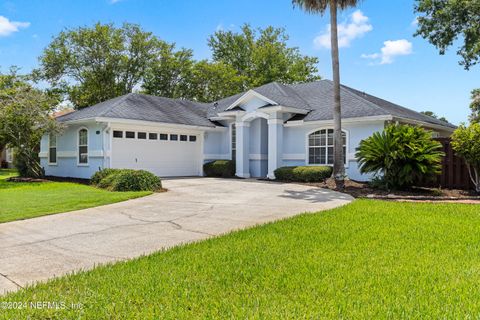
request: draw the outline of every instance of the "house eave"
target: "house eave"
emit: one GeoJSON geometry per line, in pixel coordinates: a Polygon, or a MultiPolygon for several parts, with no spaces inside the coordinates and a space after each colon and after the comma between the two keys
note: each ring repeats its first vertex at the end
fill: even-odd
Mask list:
{"type": "MultiPolygon", "coordinates": [[[[357,117],[353,118],[342,118],[342,123],[360,123],[371,122],[386,121],[390,121],[394,118],[390,115],[382,115],[380,116],[357,117]]],[[[328,125],[333,124],[333,119],[329,120],[325,120],[307,121],[301,120],[287,121],[284,126],[287,127],[292,127],[304,125],[328,125]]]]}
{"type": "Polygon", "coordinates": [[[300,108],[289,107],[283,106],[277,105],[279,106],[272,106],[259,108],[258,110],[260,110],[263,112],[269,113],[270,112],[284,112],[300,114],[306,114],[310,112],[311,110],[304,109],[300,108]]]}
{"type": "Polygon", "coordinates": [[[410,124],[419,125],[433,129],[442,130],[447,131],[452,133],[457,129],[449,126],[445,126],[437,124],[435,124],[423,121],[415,120],[407,118],[399,117],[393,117],[392,121],[397,121],[406,123],[410,124]]]}
{"type": "Polygon", "coordinates": [[[128,119],[117,118],[101,117],[97,117],[93,118],[90,118],[75,120],[61,122],[67,125],[87,123],[99,123],[122,124],[127,124],[144,126],[157,127],[166,127],[179,128],[207,131],[226,130],[226,128],[214,125],[210,126],[191,125],[170,123],[153,121],[140,120],[128,119]]]}
{"type": "MultiPolygon", "coordinates": [[[[223,118],[234,118],[237,116],[241,116],[245,114],[246,112],[247,111],[237,110],[235,111],[228,111],[218,112],[218,117],[223,118]]],[[[216,117],[212,117],[211,120],[216,117]]],[[[221,119],[224,120],[226,119],[221,119]]]]}

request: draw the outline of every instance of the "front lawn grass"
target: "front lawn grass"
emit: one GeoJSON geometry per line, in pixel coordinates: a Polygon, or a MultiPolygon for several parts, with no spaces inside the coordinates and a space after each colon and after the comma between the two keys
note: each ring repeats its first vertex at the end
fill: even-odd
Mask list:
{"type": "Polygon", "coordinates": [[[477,318],[480,314],[480,207],[475,205],[398,203],[368,200],[358,200],[347,206],[315,214],[307,214],[201,242],[178,247],[134,260],[101,267],[93,270],[61,278],[0,298],[0,302],[18,301],[23,302],[37,301],[64,302],[67,306],[65,310],[42,309],[5,310],[5,318],[165,319],[252,318],[268,319],[273,318],[344,318],[361,319],[384,318],[419,318],[428,319],[477,318]],[[71,303],[84,305],[81,310],[69,308],[71,303]]]}
{"type": "Polygon", "coordinates": [[[151,192],[111,192],[84,185],[74,183],[54,182],[35,182],[31,183],[13,182],[7,182],[6,179],[16,175],[15,170],[8,170],[0,169],[0,223],[11,221],[31,218],[46,215],[88,208],[118,202],[151,194],[151,192]]]}

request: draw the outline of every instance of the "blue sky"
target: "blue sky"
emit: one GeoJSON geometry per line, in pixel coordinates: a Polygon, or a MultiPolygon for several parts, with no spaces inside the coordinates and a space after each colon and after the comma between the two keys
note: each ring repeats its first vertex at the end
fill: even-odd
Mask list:
{"type": "MultiPolygon", "coordinates": [[[[169,42],[174,42],[180,47],[192,48],[197,59],[210,58],[206,38],[220,28],[227,30],[238,30],[243,23],[248,23],[255,27],[276,26],[285,28],[290,36],[289,45],[300,47],[301,53],[320,57],[319,72],[322,77],[331,78],[330,54],[325,42],[325,36],[328,32],[328,16],[321,17],[307,14],[298,9],[293,9],[290,0],[149,0],[93,0],[73,1],[60,0],[38,1],[26,0],[10,1],[0,0],[0,67],[3,72],[11,65],[18,65],[26,72],[37,66],[37,58],[55,34],[66,28],[89,25],[98,21],[118,23],[127,22],[138,23],[146,30],[169,42]]],[[[470,90],[480,86],[479,65],[466,72],[458,65],[455,46],[444,56],[440,56],[434,47],[421,38],[413,37],[415,16],[413,10],[413,0],[397,0],[383,1],[365,0],[358,8],[342,12],[338,19],[341,24],[341,69],[342,83],[419,111],[431,110],[457,124],[468,119],[470,90]]]]}

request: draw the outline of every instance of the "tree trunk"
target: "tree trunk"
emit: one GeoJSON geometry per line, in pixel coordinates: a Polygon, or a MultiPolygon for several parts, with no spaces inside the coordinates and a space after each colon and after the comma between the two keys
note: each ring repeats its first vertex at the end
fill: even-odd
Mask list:
{"type": "Polygon", "coordinates": [[[467,162],[467,167],[471,181],[472,181],[475,187],[475,191],[480,194],[480,170],[476,169],[478,168],[472,166],[468,163],[467,162]]]}
{"type": "Polygon", "coordinates": [[[339,61],[338,42],[337,19],[337,0],[330,0],[331,39],[331,52],[333,76],[334,96],[334,109],[333,113],[334,129],[334,160],[333,173],[336,185],[336,188],[340,190],[344,188],[345,167],[343,157],[343,149],[341,125],[341,111],[340,88],[340,78],[339,61]]]}

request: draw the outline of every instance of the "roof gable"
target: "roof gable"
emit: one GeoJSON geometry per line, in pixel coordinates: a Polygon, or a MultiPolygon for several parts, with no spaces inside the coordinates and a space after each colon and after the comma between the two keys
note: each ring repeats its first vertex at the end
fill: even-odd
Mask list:
{"type": "Polygon", "coordinates": [[[262,101],[266,104],[273,105],[278,105],[278,103],[261,94],[254,90],[248,90],[247,92],[243,94],[237,99],[230,104],[224,111],[233,110],[236,108],[246,109],[243,106],[253,99],[257,99],[262,101]]]}

